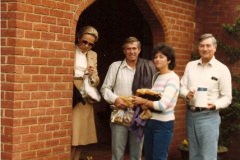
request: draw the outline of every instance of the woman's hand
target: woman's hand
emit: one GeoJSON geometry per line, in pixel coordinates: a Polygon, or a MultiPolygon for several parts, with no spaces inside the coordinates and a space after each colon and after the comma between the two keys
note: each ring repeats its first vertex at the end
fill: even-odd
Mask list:
{"type": "Polygon", "coordinates": [[[133,96],[133,104],[136,105],[144,105],[145,104],[147,100],[143,98],[137,96],[133,96]]]}
{"type": "Polygon", "coordinates": [[[92,66],[89,66],[88,68],[88,72],[89,76],[93,75],[96,71],[96,68],[92,66]]]}
{"type": "Polygon", "coordinates": [[[153,101],[142,98],[137,96],[133,96],[133,104],[136,105],[141,105],[141,107],[144,111],[145,110],[149,108],[153,108],[153,101]]]}

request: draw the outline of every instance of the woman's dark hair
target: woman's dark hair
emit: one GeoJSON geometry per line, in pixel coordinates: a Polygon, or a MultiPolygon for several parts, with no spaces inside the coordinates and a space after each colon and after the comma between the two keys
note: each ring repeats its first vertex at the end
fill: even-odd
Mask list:
{"type": "Polygon", "coordinates": [[[171,70],[173,70],[175,67],[176,66],[175,53],[174,49],[170,46],[166,44],[162,43],[161,43],[159,44],[158,44],[154,47],[152,52],[153,58],[154,58],[156,54],[160,52],[167,57],[167,60],[171,62],[168,64],[168,68],[171,70]]]}

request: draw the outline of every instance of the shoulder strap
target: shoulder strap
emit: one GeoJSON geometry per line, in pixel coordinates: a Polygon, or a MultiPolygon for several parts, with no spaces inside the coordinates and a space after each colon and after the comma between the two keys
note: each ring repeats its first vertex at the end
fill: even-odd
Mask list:
{"type": "Polygon", "coordinates": [[[160,74],[161,73],[156,73],[153,78],[152,82],[152,86],[153,85],[160,74]]]}
{"type": "Polygon", "coordinates": [[[117,70],[114,83],[113,88],[114,90],[116,83],[116,81],[120,67],[122,65],[123,61],[122,60],[117,70]]]}

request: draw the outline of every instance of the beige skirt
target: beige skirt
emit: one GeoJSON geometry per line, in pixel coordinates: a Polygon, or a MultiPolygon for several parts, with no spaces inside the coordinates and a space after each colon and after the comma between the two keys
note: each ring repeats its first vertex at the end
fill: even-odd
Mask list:
{"type": "Polygon", "coordinates": [[[95,125],[94,114],[93,104],[90,104],[86,102],[86,103],[84,106],[82,103],[78,103],[73,109],[72,130],[72,146],[85,145],[93,143],[97,143],[96,129],[95,125]]]}

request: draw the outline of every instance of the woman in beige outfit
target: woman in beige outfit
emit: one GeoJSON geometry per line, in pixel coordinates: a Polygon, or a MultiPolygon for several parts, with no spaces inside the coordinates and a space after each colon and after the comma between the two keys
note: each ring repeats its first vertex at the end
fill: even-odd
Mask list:
{"type": "Polygon", "coordinates": [[[74,79],[74,84],[78,91],[80,92],[83,99],[79,102],[73,107],[72,134],[72,141],[71,160],[79,160],[82,148],[87,144],[96,143],[97,141],[96,131],[94,118],[93,103],[89,98],[85,97],[84,90],[82,86],[84,76],[89,76],[90,81],[92,86],[96,87],[99,83],[99,79],[97,69],[97,56],[96,52],[92,51],[91,49],[94,45],[98,39],[98,32],[94,27],[90,26],[84,26],[77,35],[76,52],[75,56],[74,79]]]}

